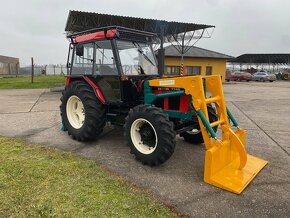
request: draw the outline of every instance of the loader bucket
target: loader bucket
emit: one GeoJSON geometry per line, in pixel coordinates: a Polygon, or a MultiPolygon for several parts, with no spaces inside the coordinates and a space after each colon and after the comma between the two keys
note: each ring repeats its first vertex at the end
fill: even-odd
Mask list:
{"type": "MultiPolygon", "coordinates": [[[[244,151],[238,151],[237,147],[244,146],[241,140],[237,137],[233,141],[231,137],[229,140],[217,141],[214,146],[206,151],[205,164],[205,169],[204,178],[205,182],[237,194],[240,194],[254,178],[259,172],[267,163],[267,161],[253,156],[246,153],[245,148],[244,151]],[[242,160],[241,156],[245,155],[242,160]]],[[[241,132],[244,130],[240,129],[237,131],[241,132]]],[[[238,137],[239,135],[237,132],[236,134],[238,137]]],[[[232,137],[236,137],[233,134],[232,137]]]]}

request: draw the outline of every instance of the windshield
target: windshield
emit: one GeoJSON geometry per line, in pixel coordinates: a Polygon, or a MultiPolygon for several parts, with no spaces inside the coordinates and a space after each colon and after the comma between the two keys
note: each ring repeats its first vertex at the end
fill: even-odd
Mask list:
{"type": "Polygon", "coordinates": [[[150,45],[143,43],[131,42],[118,40],[117,42],[117,46],[123,70],[124,75],[143,75],[141,74],[150,75],[157,75],[158,73],[156,61],[153,51],[150,45]]]}

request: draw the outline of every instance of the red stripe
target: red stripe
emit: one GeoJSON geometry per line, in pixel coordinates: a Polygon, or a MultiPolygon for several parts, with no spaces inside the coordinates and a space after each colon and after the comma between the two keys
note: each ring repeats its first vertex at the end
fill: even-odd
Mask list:
{"type": "Polygon", "coordinates": [[[106,101],[100,89],[99,88],[89,77],[86,76],[84,77],[87,82],[95,89],[97,96],[101,102],[105,104],[106,102],[106,101]]]}
{"type": "Polygon", "coordinates": [[[117,32],[117,30],[115,29],[111,29],[113,30],[108,30],[106,36],[105,35],[105,31],[101,31],[97,32],[84,35],[79,36],[73,39],[73,42],[76,43],[88,41],[97,39],[112,38],[116,36],[117,32]]]}
{"type": "Polygon", "coordinates": [[[67,77],[66,79],[65,86],[68,86],[70,82],[70,77],[67,77]]]}

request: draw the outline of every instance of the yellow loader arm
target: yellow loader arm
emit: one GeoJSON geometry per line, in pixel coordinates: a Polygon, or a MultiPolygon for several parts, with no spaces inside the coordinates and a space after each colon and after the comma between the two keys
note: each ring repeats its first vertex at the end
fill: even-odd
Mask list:
{"type": "Polygon", "coordinates": [[[149,80],[149,86],[154,87],[179,88],[184,89],[184,94],[192,96],[192,104],[197,112],[199,122],[204,140],[206,151],[204,175],[204,181],[210,184],[237,194],[240,194],[268,162],[248,154],[245,147],[246,139],[246,131],[239,127],[237,123],[229,111],[227,110],[223,92],[221,79],[219,75],[215,75],[202,78],[201,76],[193,76],[169,78],[149,80]],[[214,103],[218,114],[219,120],[212,123],[209,122],[207,107],[209,103],[214,103]],[[212,128],[215,126],[219,126],[222,133],[222,138],[218,140],[212,128]],[[230,117],[236,128],[236,132],[231,129],[228,117],[230,117]],[[206,98],[206,92],[211,92],[211,97],[206,98]]]}

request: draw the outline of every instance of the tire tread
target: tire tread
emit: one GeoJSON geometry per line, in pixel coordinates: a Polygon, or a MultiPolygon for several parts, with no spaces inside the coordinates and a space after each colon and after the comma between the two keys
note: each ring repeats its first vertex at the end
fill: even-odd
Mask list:
{"type": "Polygon", "coordinates": [[[80,141],[92,141],[96,139],[102,132],[106,122],[105,117],[105,109],[103,104],[99,100],[96,96],[92,88],[88,84],[83,81],[74,81],[67,86],[63,92],[61,99],[61,106],[60,104],[61,115],[64,121],[66,129],[68,130],[68,134],[72,136],[73,139],[80,141]],[[85,109],[85,122],[83,127],[79,130],[74,129],[69,123],[68,119],[66,117],[66,113],[65,109],[67,100],[71,95],[77,95],[82,101],[84,105],[85,109]]]}
{"type": "Polygon", "coordinates": [[[161,164],[168,160],[172,155],[174,151],[176,142],[175,141],[175,132],[173,127],[173,123],[169,120],[168,116],[163,113],[161,109],[150,105],[138,105],[129,111],[128,115],[125,120],[126,120],[124,127],[126,139],[130,148],[130,153],[134,154],[137,160],[141,162],[142,164],[152,166],[156,166],[161,164]],[[155,126],[152,124],[157,132],[158,138],[162,142],[157,144],[157,147],[153,153],[149,155],[145,155],[139,152],[135,147],[131,141],[130,131],[131,125],[136,117],[140,118],[144,116],[154,119],[155,126]]]}

